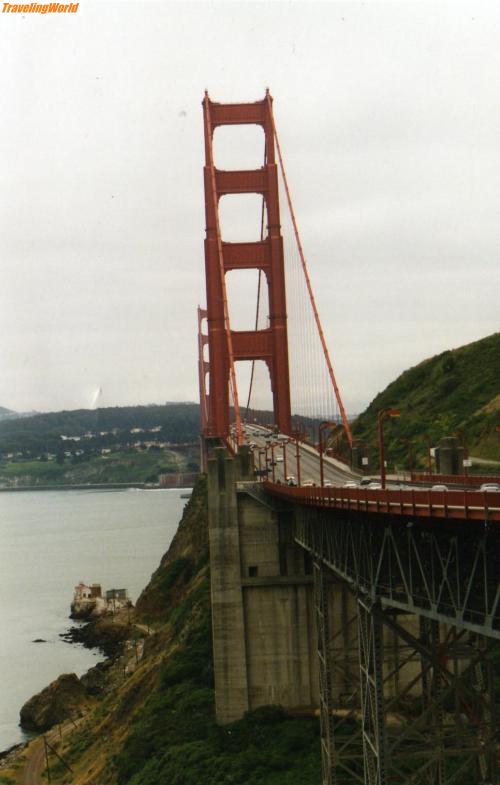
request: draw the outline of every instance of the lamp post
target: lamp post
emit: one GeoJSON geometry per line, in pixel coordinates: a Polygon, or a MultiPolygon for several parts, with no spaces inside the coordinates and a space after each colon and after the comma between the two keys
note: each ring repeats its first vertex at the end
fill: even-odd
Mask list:
{"type": "Polygon", "coordinates": [[[270,448],[271,452],[271,461],[270,461],[272,469],[272,481],[274,484],[275,480],[275,468],[274,449],[276,445],[273,441],[270,444],[266,446],[266,468],[267,468],[269,461],[267,457],[267,453],[270,448]]]}
{"type": "Polygon", "coordinates": [[[273,442],[271,444],[271,455],[272,475],[272,480],[274,484],[275,482],[275,467],[276,463],[275,458],[275,452],[274,452],[276,444],[277,443],[273,442]]]}
{"type": "Polygon", "coordinates": [[[431,440],[430,438],[427,434],[423,434],[423,438],[426,440],[427,446],[427,452],[428,474],[432,476],[432,465],[431,444],[431,440]]]}
{"type": "Polygon", "coordinates": [[[463,449],[463,456],[462,465],[464,476],[468,478],[469,456],[468,449],[465,437],[461,431],[457,431],[454,435],[457,436],[463,449]]]}
{"type": "Polygon", "coordinates": [[[288,443],[288,439],[287,441],[283,442],[282,449],[283,447],[283,467],[284,481],[286,484],[287,470],[287,462],[286,451],[286,447],[288,443]]]}
{"type": "Polygon", "coordinates": [[[259,474],[260,480],[261,482],[263,477],[262,468],[262,456],[265,456],[266,454],[264,450],[259,450],[258,452],[258,456],[259,474]]]}
{"type": "Polygon", "coordinates": [[[413,471],[414,461],[413,448],[410,439],[405,437],[401,437],[400,441],[407,446],[408,451],[408,455],[409,467],[410,475],[413,471]]]}
{"type": "Polygon", "coordinates": [[[400,417],[400,410],[390,407],[386,407],[378,412],[378,436],[379,450],[380,472],[382,490],[386,488],[385,454],[384,447],[383,422],[388,417],[400,417]]]}
{"type": "Polygon", "coordinates": [[[299,440],[303,434],[298,430],[292,432],[292,436],[295,442],[296,451],[295,452],[296,461],[297,481],[298,486],[302,485],[301,484],[300,458],[300,451],[299,440]]]}
{"type": "Polygon", "coordinates": [[[337,424],[330,421],[322,421],[319,426],[319,445],[320,467],[320,486],[323,487],[324,483],[324,467],[323,454],[324,450],[323,437],[323,431],[328,428],[332,428],[337,426],[337,424]]]}

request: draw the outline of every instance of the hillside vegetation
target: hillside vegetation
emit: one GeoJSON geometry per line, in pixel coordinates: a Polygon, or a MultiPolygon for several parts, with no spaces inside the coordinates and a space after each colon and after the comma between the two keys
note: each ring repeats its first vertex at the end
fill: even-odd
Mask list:
{"type": "MultiPolygon", "coordinates": [[[[315,785],[321,780],[318,722],[315,718],[291,719],[278,707],[264,707],[248,714],[241,721],[222,727],[215,724],[210,606],[206,480],[201,477],[186,507],[176,536],[148,585],[138,600],[135,633],[143,637],[147,624],[152,633],[144,639],[143,653],[135,666],[134,647],[129,647],[107,672],[105,693],[94,700],[94,707],[74,729],[71,725],[61,741],[55,733],[54,742],[57,750],[72,769],[71,774],[54,755],[50,756],[51,780],[54,785],[189,785],[315,785]]],[[[21,784],[23,773],[19,761],[0,774],[0,781],[21,784]]]]}
{"type": "Polygon", "coordinates": [[[198,447],[180,450],[156,448],[143,449],[115,449],[104,455],[73,456],[65,457],[61,460],[26,460],[18,459],[0,461],[0,487],[32,487],[54,485],[109,484],[158,483],[160,474],[195,473],[199,468],[198,447]]]}
{"type": "Polygon", "coordinates": [[[163,405],[113,407],[90,410],[85,409],[47,413],[0,421],[0,454],[15,452],[38,454],[58,451],[61,445],[61,436],[80,437],[79,445],[101,448],[140,438],[131,431],[138,428],[147,432],[152,428],[161,428],[158,432],[163,440],[174,443],[197,441],[199,433],[199,405],[192,403],[172,403],[163,405]],[[85,434],[93,434],[93,439],[85,439],[85,434]]]}
{"type": "Polygon", "coordinates": [[[401,409],[401,417],[386,420],[384,428],[386,450],[390,469],[394,463],[408,466],[408,447],[404,439],[411,441],[418,464],[423,468],[426,464],[427,436],[433,446],[443,437],[458,434],[467,447],[471,456],[500,462],[500,432],[495,429],[500,423],[500,332],[483,339],[430,358],[404,372],[371,402],[366,410],[353,424],[353,438],[366,440],[371,452],[371,465],[377,465],[377,413],[386,406],[401,409]]]}
{"type": "Polygon", "coordinates": [[[114,407],[107,409],[67,411],[36,415],[18,419],[0,421],[0,486],[33,486],[59,484],[89,484],[157,482],[160,474],[199,471],[198,435],[199,431],[199,407],[195,404],[168,404],[163,406],[114,407]]]}

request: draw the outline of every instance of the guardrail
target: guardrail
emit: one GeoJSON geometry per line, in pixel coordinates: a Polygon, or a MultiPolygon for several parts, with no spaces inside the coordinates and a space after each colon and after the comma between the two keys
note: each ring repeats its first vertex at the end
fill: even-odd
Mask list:
{"type": "Polygon", "coordinates": [[[264,482],[264,488],[273,495],[297,503],[318,507],[325,507],[356,512],[394,515],[412,518],[435,518],[471,521],[500,522],[500,492],[486,492],[466,490],[433,491],[429,489],[408,489],[380,490],[360,488],[326,487],[296,487],[264,482]]]}
{"type": "Polygon", "coordinates": [[[476,486],[486,483],[496,483],[500,484],[500,475],[479,475],[473,474],[463,475],[454,475],[434,474],[415,472],[411,472],[411,482],[436,483],[476,486]]]}

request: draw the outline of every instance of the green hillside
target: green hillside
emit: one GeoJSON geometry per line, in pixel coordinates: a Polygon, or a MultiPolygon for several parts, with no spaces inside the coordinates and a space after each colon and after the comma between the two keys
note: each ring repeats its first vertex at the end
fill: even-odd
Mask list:
{"type": "MultiPolygon", "coordinates": [[[[445,352],[426,360],[404,372],[371,402],[366,410],[353,424],[354,439],[363,439],[368,443],[372,466],[377,466],[377,413],[386,406],[401,409],[401,417],[385,421],[384,431],[388,465],[408,466],[408,445],[401,440],[409,439],[414,451],[417,465],[424,468],[428,437],[433,446],[443,437],[458,433],[472,457],[500,462],[500,432],[495,429],[500,423],[500,332],[479,341],[445,352]]],[[[480,465],[480,471],[496,469],[494,465],[480,465]]]]}
{"type": "Polygon", "coordinates": [[[197,441],[199,434],[199,405],[192,403],[170,403],[163,405],[135,406],[102,408],[94,410],[76,410],[37,414],[30,416],[0,421],[0,454],[15,452],[29,453],[33,455],[50,452],[56,453],[61,444],[61,435],[79,438],[79,446],[85,445],[92,448],[103,448],[138,440],[132,429],[139,428],[149,432],[149,429],[160,428],[155,438],[174,443],[197,441]],[[92,438],[86,439],[84,434],[92,434],[92,438]]]}
{"type": "Polygon", "coordinates": [[[0,486],[12,487],[50,485],[157,482],[160,474],[194,472],[199,470],[199,406],[195,404],[172,403],[161,406],[157,405],[54,412],[0,421],[0,486]]]}

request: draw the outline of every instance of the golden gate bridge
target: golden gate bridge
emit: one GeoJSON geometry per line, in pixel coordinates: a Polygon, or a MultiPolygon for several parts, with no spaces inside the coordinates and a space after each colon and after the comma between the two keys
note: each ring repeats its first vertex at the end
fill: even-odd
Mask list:
{"type": "MultiPolygon", "coordinates": [[[[326,425],[340,424],[351,447],[352,436],[323,331],[300,238],[274,118],[272,98],[267,90],[263,100],[250,103],[215,103],[205,94],[203,105],[205,148],[204,186],[206,223],[205,262],[207,304],[198,310],[199,374],[203,452],[209,480],[214,636],[214,653],[224,667],[214,675],[220,705],[233,701],[227,683],[243,678],[240,665],[217,633],[229,608],[241,602],[246,590],[257,589],[258,563],[251,566],[249,576],[240,575],[240,556],[235,560],[234,535],[244,539],[244,519],[237,510],[242,495],[274,511],[268,523],[280,532],[271,548],[280,548],[280,538],[307,555],[309,569],[296,572],[295,580],[313,581],[309,599],[314,606],[323,785],[358,783],[365,785],[493,785],[499,781],[497,703],[494,662],[500,662],[500,495],[465,487],[453,491],[409,488],[359,488],[359,473],[326,458],[323,451],[300,443],[292,415],[320,416],[326,425]],[[219,126],[257,125],[264,133],[263,165],[256,169],[221,170],[215,165],[213,140],[219,126]],[[262,199],[254,239],[230,242],[223,238],[219,211],[221,199],[256,193],[262,199]],[[256,311],[253,329],[232,330],[227,274],[245,270],[257,270],[256,311]],[[258,379],[257,363],[265,364],[272,399],[273,428],[244,423],[258,379]],[[268,470],[268,450],[273,431],[279,434],[271,449],[283,452],[283,464],[308,460],[313,481],[287,483],[287,470],[272,460],[272,478],[268,470]],[[253,364],[246,396],[241,395],[236,367],[241,361],[253,364]],[[222,475],[232,459],[236,460],[229,487],[222,475]],[[265,454],[265,470],[257,471],[256,457],[265,454]],[[342,696],[339,684],[349,684],[349,697],[342,696]],[[230,584],[231,603],[225,605],[224,593],[230,584]],[[351,598],[339,607],[338,596],[351,598]]],[[[280,555],[273,581],[290,581],[290,568],[280,555]]],[[[244,643],[241,657],[251,657],[244,643]]]]}

